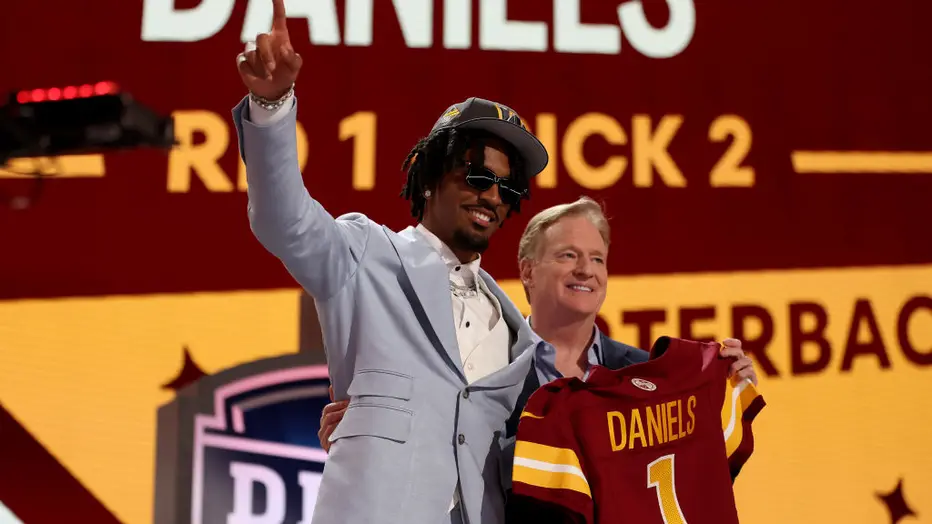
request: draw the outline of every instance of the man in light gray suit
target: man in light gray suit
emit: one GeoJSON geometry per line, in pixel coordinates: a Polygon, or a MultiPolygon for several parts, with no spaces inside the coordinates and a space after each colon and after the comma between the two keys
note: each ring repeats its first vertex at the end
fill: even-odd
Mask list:
{"type": "Polygon", "coordinates": [[[504,491],[500,468],[501,434],[531,368],[533,335],[518,310],[480,265],[480,255],[503,220],[527,198],[529,180],[548,164],[546,148],[527,130],[513,109],[475,97],[446,109],[428,136],[418,142],[402,165],[408,176],[403,192],[419,224],[396,233],[356,212],[335,219],[306,191],[298,165],[295,128],[297,105],[293,87],[302,63],[289,42],[283,0],[274,0],[272,32],[260,35],[237,59],[240,74],[250,94],[232,111],[247,172],[250,226],[257,238],[316,300],[335,398],[350,400],[342,422],[330,438],[331,447],[313,517],[314,524],[376,524],[503,523],[504,491]]]}

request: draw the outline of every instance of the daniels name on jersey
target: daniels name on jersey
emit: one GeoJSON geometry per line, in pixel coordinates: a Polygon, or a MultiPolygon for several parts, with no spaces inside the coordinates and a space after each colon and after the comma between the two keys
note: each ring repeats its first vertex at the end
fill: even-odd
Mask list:
{"type": "Polygon", "coordinates": [[[751,382],[727,379],[730,359],[719,358],[721,345],[661,337],[654,343],[649,361],[614,371],[598,366],[585,383],[575,378],[560,379],[543,386],[531,396],[521,417],[517,434],[513,472],[513,490],[508,509],[510,522],[547,523],[725,524],[738,523],[732,481],[753,451],[752,421],[765,403],[751,382]]]}

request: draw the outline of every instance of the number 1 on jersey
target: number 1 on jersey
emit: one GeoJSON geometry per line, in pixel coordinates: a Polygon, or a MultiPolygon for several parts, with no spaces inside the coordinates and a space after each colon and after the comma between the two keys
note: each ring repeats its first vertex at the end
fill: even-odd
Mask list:
{"type": "Polygon", "coordinates": [[[648,464],[647,468],[648,476],[647,488],[655,488],[664,524],[687,524],[677,499],[674,478],[674,454],[669,454],[661,457],[648,464]]]}

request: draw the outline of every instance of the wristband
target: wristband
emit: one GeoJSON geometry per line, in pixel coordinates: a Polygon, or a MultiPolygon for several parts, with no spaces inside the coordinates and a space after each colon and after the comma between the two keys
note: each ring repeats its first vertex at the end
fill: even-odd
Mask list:
{"type": "Polygon", "coordinates": [[[250,92],[250,98],[260,107],[269,111],[275,111],[284,105],[284,103],[292,97],[294,93],[294,85],[293,83],[286,93],[280,98],[273,100],[267,99],[250,92]]]}

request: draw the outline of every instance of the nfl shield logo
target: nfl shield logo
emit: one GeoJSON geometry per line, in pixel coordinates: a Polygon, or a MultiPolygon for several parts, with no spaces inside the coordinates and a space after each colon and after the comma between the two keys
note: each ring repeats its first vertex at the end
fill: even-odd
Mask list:
{"type": "MultiPolygon", "coordinates": [[[[176,402],[182,423],[175,434],[180,440],[174,445],[164,445],[160,409],[159,454],[157,466],[156,522],[189,522],[196,524],[310,524],[326,456],[318,439],[320,413],[329,400],[327,366],[306,363],[307,356],[298,354],[250,363],[200,380],[180,393],[176,402]],[[170,448],[190,450],[190,454],[178,452],[173,458],[166,451],[170,448]],[[176,458],[176,467],[168,468],[163,462],[176,458]],[[170,477],[174,477],[176,489],[170,489],[170,477]],[[185,426],[191,429],[185,440],[185,426]],[[216,382],[215,388],[203,383],[216,382]],[[159,508],[160,503],[173,509],[159,508]],[[187,483],[189,490],[179,489],[187,483]],[[187,409],[198,404],[200,409],[187,409]]],[[[165,430],[166,443],[170,437],[165,430]]]]}

